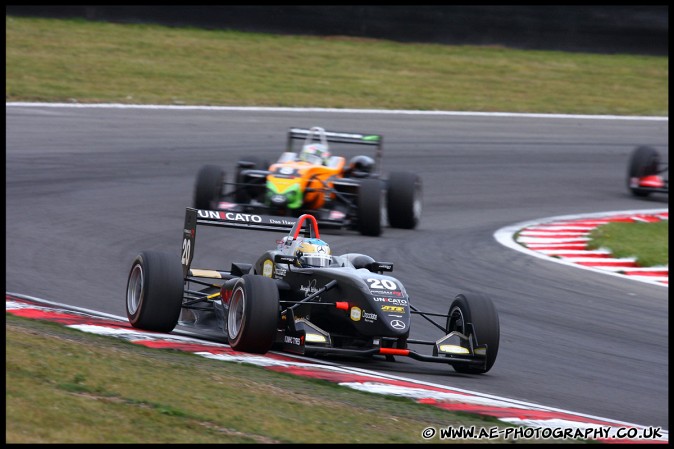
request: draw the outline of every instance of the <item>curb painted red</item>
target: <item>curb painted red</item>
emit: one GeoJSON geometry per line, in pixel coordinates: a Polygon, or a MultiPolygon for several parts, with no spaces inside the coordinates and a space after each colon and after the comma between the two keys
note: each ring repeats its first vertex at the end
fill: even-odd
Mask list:
{"type": "Polygon", "coordinates": [[[256,364],[271,370],[314,379],[323,379],[353,389],[389,395],[407,397],[421,403],[448,410],[489,416],[527,430],[567,431],[571,435],[584,434],[589,439],[607,443],[668,443],[668,431],[659,429],[660,437],[650,439],[618,438],[621,433],[630,432],[641,434],[651,429],[639,425],[621,422],[468,391],[362,370],[322,363],[316,360],[271,353],[261,356],[234,351],[228,345],[204,341],[191,337],[142,331],[132,328],[126,320],[89,311],[84,312],[47,301],[15,294],[6,293],[6,312],[26,318],[55,322],[81,331],[119,338],[151,348],[181,350],[217,360],[256,364]]]}
{"type": "Polygon", "coordinates": [[[668,220],[668,209],[650,211],[633,211],[559,217],[554,217],[530,223],[525,223],[504,228],[495,233],[495,238],[506,246],[557,262],[581,268],[629,278],[635,280],[668,287],[668,265],[653,267],[640,267],[633,258],[615,258],[608,249],[590,250],[587,245],[591,231],[604,224],[615,222],[635,223],[646,222],[650,223],[668,220]]]}

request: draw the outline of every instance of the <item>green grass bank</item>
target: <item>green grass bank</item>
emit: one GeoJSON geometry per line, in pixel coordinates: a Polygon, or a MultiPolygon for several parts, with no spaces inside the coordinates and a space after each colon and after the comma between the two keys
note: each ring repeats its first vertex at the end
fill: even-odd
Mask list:
{"type": "Polygon", "coordinates": [[[635,257],[638,264],[645,267],[668,265],[668,220],[652,223],[609,223],[595,228],[590,234],[589,249],[609,248],[615,257],[635,257]]]}
{"type": "Polygon", "coordinates": [[[6,321],[6,443],[364,443],[383,443],[396,444],[425,443],[420,434],[425,427],[467,426],[506,428],[505,424],[492,418],[449,412],[405,399],[361,392],[320,380],[309,380],[248,365],[217,361],[178,351],[145,348],[120,340],[88,334],[52,323],[23,319],[7,313],[6,321]]]}
{"type": "Polygon", "coordinates": [[[432,44],[410,44],[342,37],[299,37],[198,29],[51,19],[23,18],[8,16],[6,20],[6,101],[93,102],[396,109],[638,115],[668,115],[668,57],[587,54],[546,51],[526,51],[495,47],[455,46],[432,44]]]}

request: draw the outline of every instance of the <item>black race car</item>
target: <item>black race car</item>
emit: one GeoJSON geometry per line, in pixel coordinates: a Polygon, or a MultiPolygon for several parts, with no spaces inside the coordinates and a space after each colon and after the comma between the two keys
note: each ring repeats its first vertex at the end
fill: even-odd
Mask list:
{"type": "Polygon", "coordinates": [[[377,236],[382,233],[382,224],[397,228],[412,229],[417,226],[422,212],[422,181],[416,173],[402,171],[394,172],[386,178],[382,177],[381,166],[383,137],[379,135],[326,131],[319,126],[310,129],[294,128],[289,129],[286,149],[273,165],[258,156],[244,156],[239,160],[232,181],[227,181],[225,170],[215,165],[205,165],[198,172],[195,185],[193,207],[201,209],[295,217],[308,212],[317,218],[321,226],[355,230],[364,235],[377,236]],[[373,156],[355,153],[365,146],[375,149],[373,156]],[[319,147],[322,156],[317,156],[314,149],[319,147]],[[342,152],[339,156],[333,153],[335,148],[342,152]],[[348,160],[345,155],[348,151],[352,154],[348,160]]]}
{"type": "Polygon", "coordinates": [[[636,148],[632,151],[628,164],[627,177],[626,181],[628,189],[634,196],[645,197],[653,193],[668,193],[668,163],[661,161],[659,153],[653,147],[644,145],[636,148]]]}
{"type": "Polygon", "coordinates": [[[133,327],[153,331],[170,332],[178,325],[214,329],[223,335],[234,350],[266,354],[271,348],[302,355],[381,356],[393,361],[395,356],[405,356],[424,361],[446,363],[459,372],[481,374],[490,370],[497,356],[500,335],[498,314],[491,300],[483,294],[458,294],[448,305],[448,314],[421,312],[414,307],[402,283],[387,273],[393,270],[393,263],[377,261],[367,255],[354,253],[334,255],[320,238],[317,220],[307,213],[296,219],[187,208],[183,235],[182,256],[148,251],[141,252],[134,260],[129,274],[126,297],[127,316],[133,327]],[[229,270],[191,268],[194,253],[197,225],[234,227],[267,230],[289,231],[275,249],[265,252],[252,263],[232,263],[229,270]],[[430,341],[410,338],[411,314],[418,314],[438,329],[438,338],[430,341]],[[431,317],[441,317],[442,323],[435,322],[431,317]]]}

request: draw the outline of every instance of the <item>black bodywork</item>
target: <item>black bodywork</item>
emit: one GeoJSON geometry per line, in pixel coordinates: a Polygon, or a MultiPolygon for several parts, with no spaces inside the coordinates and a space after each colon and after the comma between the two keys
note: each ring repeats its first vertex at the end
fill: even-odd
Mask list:
{"type": "Polygon", "coordinates": [[[187,207],[184,232],[182,262],[184,287],[179,324],[183,326],[210,326],[228,336],[228,321],[231,317],[228,301],[233,290],[239,286],[242,279],[250,281],[264,276],[278,288],[278,303],[275,315],[276,329],[271,348],[297,354],[312,355],[385,356],[387,360],[394,360],[394,356],[407,356],[418,360],[447,363],[460,372],[482,374],[490,369],[498,349],[498,319],[492,307],[491,338],[480,340],[472,322],[467,322],[471,311],[455,308],[447,314],[424,313],[414,307],[406,290],[399,280],[387,274],[393,269],[393,263],[376,261],[367,255],[352,253],[334,256],[332,266],[325,268],[303,268],[296,266],[294,257],[283,253],[280,242],[278,249],[266,251],[252,263],[233,263],[228,271],[191,268],[195,245],[197,225],[287,231],[295,238],[301,234],[318,237],[318,227],[312,216],[302,216],[297,221],[268,216],[244,215],[231,212],[199,210],[187,207]],[[411,314],[419,314],[440,331],[437,340],[432,341],[415,340],[410,337],[411,314]],[[446,322],[438,324],[430,317],[439,317],[446,322]],[[458,329],[455,322],[457,314],[461,315],[458,329]],[[412,347],[426,347],[425,351],[415,351],[412,347]]]}

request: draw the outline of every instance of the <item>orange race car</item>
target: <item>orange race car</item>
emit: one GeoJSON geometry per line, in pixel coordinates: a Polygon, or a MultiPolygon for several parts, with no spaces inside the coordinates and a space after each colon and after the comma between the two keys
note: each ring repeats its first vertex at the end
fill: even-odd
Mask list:
{"type": "Polygon", "coordinates": [[[362,235],[379,236],[382,231],[382,225],[388,223],[391,227],[413,229],[418,225],[422,209],[422,182],[417,174],[403,171],[391,173],[387,179],[381,176],[382,135],[324,131],[320,126],[309,129],[291,128],[288,134],[287,148],[273,165],[257,157],[245,157],[238,161],[233,182],[227,182],[224,170],[216,165],[204,165],[198,173],[194,193],[194,207],[203,210],[216,210],[249,215],[261,214],[294,218],[306,213],[316,216],[321,226],[358,230],[362,235]],[[374,156],[356,155],[350,158],[333,154],[329,145],[335,143],[351,146],[369,146],[374,148],[374,156]],[[299,148],[294,148],[297,141],[303,142],[299,148]]]}

